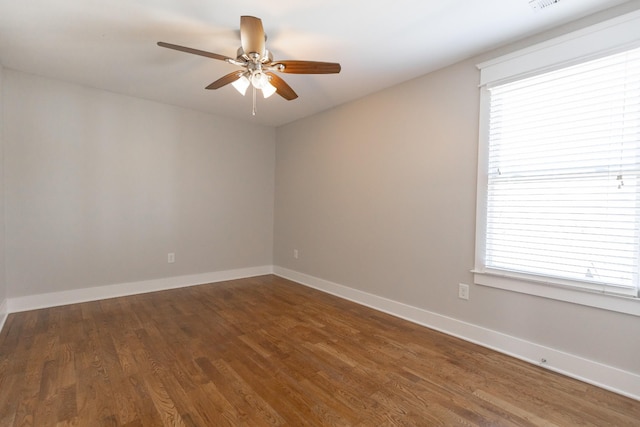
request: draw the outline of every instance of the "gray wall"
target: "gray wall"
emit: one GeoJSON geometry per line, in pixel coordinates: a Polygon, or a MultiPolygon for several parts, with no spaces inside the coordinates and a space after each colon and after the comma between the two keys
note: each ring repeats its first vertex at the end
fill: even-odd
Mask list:
{"type": "Polygon", "coordinates": [[[4,69],[5,142],[6,276],[8,297],[13,297],[182,275],[213,272],[272,264],[275,133],[273,128],[240,123],[193,111],[78,86],[4,69]],[[176,263],[167,264],[168,252],[176,253],[176,263]]]}
{"type": "Polygon", "coordinates": [[[3,98],[4,94],[3,87],[3,67],[0,65],[0,324],[1,324],[4,314],[1,310],[7,297],[5,277],[5,232],[4,209],[4,174],[5,168],[3,155],[4,151],[3,124],[4,124],[3,105],[3,98]]]}
{"type": "Polygon", "coordinates": [[[638,317],[480,286],[472,286],[470,301],[457,299],[458,283],[473,283],[470,271],[474,265],[476,180],[479,102],[479,73],[475,66],[478,58],[457,64],[315,116],[278,128],[277,133],[274,264],[279,266],[424,309],[639,374],[638,356],[638,317]],[[293,257],[293,249],[299,250],[299,259],[293,257]]]}

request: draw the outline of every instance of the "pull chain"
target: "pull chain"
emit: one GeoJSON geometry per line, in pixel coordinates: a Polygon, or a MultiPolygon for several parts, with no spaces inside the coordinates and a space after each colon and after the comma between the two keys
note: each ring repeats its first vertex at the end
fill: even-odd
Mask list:
{"type": "Polygon", "coordinates": [[[255,116],[257,111],[256,104],[256,90],[255,86],[252,85],[253,105],[252,114],[254,116],[255,116]]]}

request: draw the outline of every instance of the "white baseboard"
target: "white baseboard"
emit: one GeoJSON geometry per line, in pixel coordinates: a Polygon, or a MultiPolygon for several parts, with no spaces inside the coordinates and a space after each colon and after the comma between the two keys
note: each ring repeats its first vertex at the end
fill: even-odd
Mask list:
{"type": "Polygon", "coordinates": [[[3,299],[0,303],[0,331],[2,331],[2,327],[3,329],[5,323],[8,316],[8,303],[7,299],[3,299]]]}
{"type": "Polygon", "coordinates": [[[565,375],[640,401],[640,375],[557,350],[479,326],[355,289],[281,267],[273,266],[274,274],[293,281],[378,310],[497,351],[565,375]],[[539,363],[544,358],[546,363],[539,363]]]}
{"type": "Polygon", "coordinates": [[[10,298],[6,299],[6,312],[11,313],[70,304],[144,293],[217,282],[251,277],[273,273],[273,266],[263,266],[214,272],[157,279],[95,287],[10,298]]]}

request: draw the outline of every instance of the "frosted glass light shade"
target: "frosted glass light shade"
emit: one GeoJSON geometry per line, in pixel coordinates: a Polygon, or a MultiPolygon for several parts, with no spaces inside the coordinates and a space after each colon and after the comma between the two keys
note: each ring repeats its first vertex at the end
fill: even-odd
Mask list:
{"type": "Polygon", "coordinates": [[[267,98],[274,94],[277,90],[271,83],[267,81],[265,85],[264,85],[262,89],[263,97],[266,98],[267,98]]]}
{"type": "Polygon", "coordinates": [[[252,75],[251,80],[251,82],[255,88],[260,89],[262,89],[265,85],[269,84],[269,81],[267,76],[261,72],[256,72],[252,75]]]}
{"type": "Polygon", "coordinates": [[[232,82],[232,86],[242,95],[244,96],[246,93],[248,87],[249,87],[250,83],[249,79],[245,76],[244,75],[237,79],[236,81],[232,82]]]}

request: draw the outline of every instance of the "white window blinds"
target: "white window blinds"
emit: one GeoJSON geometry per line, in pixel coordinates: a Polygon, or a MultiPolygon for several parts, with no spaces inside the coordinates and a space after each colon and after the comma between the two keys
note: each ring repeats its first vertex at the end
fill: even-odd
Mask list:
{"type": "Polygon", "coordinates": [[[638,296],[640,260],[640,48],[509,83],[490,87],[488,180],[487,186],[484,269],[488,271],[510,272],[557,283],[619,294],[638,296]]]}

